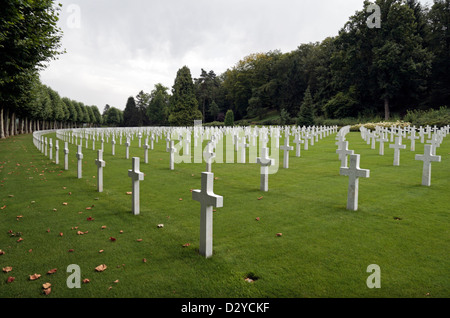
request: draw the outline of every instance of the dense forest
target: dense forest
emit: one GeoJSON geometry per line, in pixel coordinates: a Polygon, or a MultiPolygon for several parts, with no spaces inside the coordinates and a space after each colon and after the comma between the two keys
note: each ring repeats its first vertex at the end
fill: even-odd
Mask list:
{"type": "Polygon", "coordinates": [[[17,0],[4,0],[1,5],[0,40],[0,138],[16,133],[49,128],[88,126],[107,126],[192,125],[194,119],[201,119],[205,122],[224,123],[226,115],[243,124],[289,124],[310,125],[322,123],[326,120],[373,118],[388,120],[392,118],[415,118],[433,109],[440,111],[439,116],[448,121],[450,114],[447,109],[450,99],[450,0],[435,0],[430,8],[422,6],[417,0],[376,0],[380,16],[375,18],[369,2],[365,0],[360,11],[355,12],[335,37],[329,37],[318,43],[300,44],[296,50],[284,53],[279,50],[250,54],[218,76],[213,70],[202,70],[197,78],[193,78],[187,65],[179,69],[171,89],[159,83],[149,92],[142,90],[127,99],[123,112],[116,106],[105,105],[101,114],[96,106],[88,106],[65,97],[40,82],[39,73],[45,63],[63,53],[60,49],[62,33],[57,27],[58,9],[51,0],[25,2],[17,0]]]}

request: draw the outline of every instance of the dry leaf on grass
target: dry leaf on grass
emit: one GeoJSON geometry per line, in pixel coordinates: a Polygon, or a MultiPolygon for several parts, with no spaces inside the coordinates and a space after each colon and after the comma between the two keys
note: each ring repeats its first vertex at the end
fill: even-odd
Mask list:
{"type": "Polygon", "coordinates": [[[49,282],[45,283],[42,285],[43,290],[44,289],[48,289],[47,288],[51,287],[51,283],[47,283],[49,282]]]}
{"type": "Polygon", "coordinates": [[[35,274],[37,273],[34,274],[29,276],[29,279],[32,280],[32,281],[37,279],[41,277],[41,275],[39,274],[35,274]]]}
{"type": "Polygon", "coordinates": [[[57,270],[57,268],[55,268],[50,270],[46,273],[48,274],[52,274],[56,272],[57,270]]]}
{"type": "Polygon", "coordinates": [[[3,268],[3,272],[7,273],[11,271],[12,269],[12,267],[10,266],[5,267],[3,268]]]}
{"type": "Polygon", "coordinates": [[[51,292],[51,288],[47,288],[43,290],[43,292],[45,295],[49,295],[51,292]]]}
{"type": "Polygon", "coordinates": [[[98,266],[95,268],[96,271],[101,272],[103,271],[108,267],[104,264],[102,264],[98,266]]]}
{"type": "Polygon", "coordinates": [[[90,281],[90,280],[86,278],[87,279],[83,279],[83,283],[89,283],[90,281]]]}
{"type": "Polygon", "coordinates": [[[15,279],[15,277],[8,277],[7,282],[8,283],[12,283],[15,279]]]}
{"type": "Polygon", "coordinates": [[[183,247],[187,247],[190,246],[190,243],[187,243],[183,244],[183,247]]]}

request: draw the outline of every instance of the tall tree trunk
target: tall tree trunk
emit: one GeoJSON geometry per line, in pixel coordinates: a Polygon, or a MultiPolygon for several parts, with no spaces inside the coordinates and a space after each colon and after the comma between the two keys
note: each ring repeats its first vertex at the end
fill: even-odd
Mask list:
{"type": "Polygon", "coordinates": [[[390,98],[386,97],[384,99],[384,104],[385,116],[385,120],[388,121],[390,117],[389,103],[389,99],[390,98]]]}
{"type": "Polygon", "coordinates": [[[5,139],[6,137],[5,138],[4,127],[4,115],[3,117],[4,112],[3,107],[0,107],[0,139],[5,139]]]}
{"type": "Polygon", "coordinates": [[[10,121],[9,114],[9,109],[6,109],[6,112],[4,116],[5,116],[4,119],[4,128],[5,138],[8,138],[9,136],[9,134],[10,130],[9,132],[10,126],[9,128],[10,124],[9,126],[10,121]]]}

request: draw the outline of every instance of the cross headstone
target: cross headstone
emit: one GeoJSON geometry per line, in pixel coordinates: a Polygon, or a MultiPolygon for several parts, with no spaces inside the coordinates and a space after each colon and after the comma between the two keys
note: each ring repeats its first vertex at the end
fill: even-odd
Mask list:
{"type": "Polygon", "coordinates": [[[247,137],[243,136],[240,143],[239,142],[239,147],[241,152],[241,156],[240,163],[245,163],[246,161],[246,148],[249,148],[249,144],[247,143],[246,142],[246,138],[247,137]]]}
{"type": "Polygon", "coordinates": [[[337,151],[335,152],[339,154],[339,160],[341,160],[341,167],[347,167],[347,156],[350,155],[354,154],[354,150],[349,150],[348,147],[348,141],[343,141],[345,140],[338,142],[339,147],[337,151]]]}
{"type": "Polygon", "coordinates": [[[388,140],[384,133],[381,133],[378,139],[377,140],[379,143],[379,155],[384,155],[384,143],[387,142],[388,142],[388,140]]]}
{"type": "Polygon", "coordinates": [[[58,164],[59,164],[59,140],[55,140],[55,163],[58,164]]]}
{"type": "Polygon", "coordinates": [[[129,154],[130,140],[128,137],[127,140],[125,144],[126,148],[126,159],[129,159],[129,154]]]}
{"type": "Polygon", "coordinates": [[[149,147],[148,142],[148,137],[145,141],[144,148],[143,146],[144,150],[144,163],[148,164],[148,151],[149,147]]]}
{"type": "Polygon", "coordinates": [[[215,153],[213,151],[213,142],[211,141],[210,140],[207,144],[207,145],[203,154],[206,164],[206,172],[211,172],[212,159],[216,158],[215,157],[215,153]]]}
{"type": "Polygon", "coordinates": [[[369,178],[370,171],[366,169],[360,169],[359,165],[360,161],[360,154],[351,154],[350,157],[350,163],[349,167],[341,167],[340,170],[341,175],[349,176],[348,194],[347,201],[347,209],[355,211],[358,209],[358,203],[359,181],[359,177],[369,178]]]}
{"type": "Polygon", "coordinates": [[[139,215],[140,211],[140,201],[139,194],[140,190],[139,182],[143,180],[144,180],[144,174],[139,170],[140,166],[139,157],[133,157],[132,160],[132,170],[128,170],[128,175],[132,180],[132,213],[135,215],[139,215]]]}
{"type": "Polygon", "coordinates": [[[409,137],[407,138],[411,140],[410,150],[413,151],[415,151],[415,140],[420,138],[418,137],[420,136],[416,136],[415,129],[416,128],[412,129],[409,137]]]}
{"type": "Polygon", "coordinates": [[[285,141],[283,146],[280,147],[280,149],[284,151],[283,162],[283,168],[289,168],[289,151],[293,150],[293,147],[291,146],[289,146],[289,137],[285,137],[285,141]]]}
{"type": "Polygon", "coordinates": [[[296,157],[300,157],[301,155],[301,143],[305,143],[304,142],[300,137],[300,133],[297,133],[295,136],[294,140],[293,141],[296,145],[296,157]]]}
{"type": "Polygon", "coordinates": [[[261,177],[260,182],[260,190],[266,192],[268,191],[268,174],[269,166],[274,165],[276,160],[269,158],[268,151],[270,150],[266,147],[261,148],[261,157],[257,157],[257,163],[261,165],[260,173],[261,177]]]}
{"type": "Polygon", "coordinates": [[[115,146],[116,142],[114,136],[113,136],[111,141],[112,149],[112,154],[114,157],[115,153],[115,146]]]}
{"type": "Polygon", "coordinates": [[[441,156],[437,156],[432,154],[432,146],[430,145],[424,145],[424,154],[422,155],[415,154],[415,160],[419,160],[423,161],[422,183],[422,185],[426,186],[430,186],[431,182],[431,162],[440,162],[441,160],[441,156]]]}
{"type": "Polygon", "coordinates": [[[201,205],[200,228],[200,240],[199,253],[207,258],[212,256],[213,246],[213,207],[223,207],[223,197],[218,195],[214,194],[213,189],[214,174],[209,172],[202,172],[201,183],[201,190],[192,190],[192,199],[198,201],[201,205]]]}
{"type": "Polygon", "coordinates": [[[436,153],[436,148],[440,146],[439,139],[438,141],[437,134],[433,134],[430,140],[427,140],[426,143],[430,143],[431,145],[431,152],[434,156],[436,153]]]}
{"type": "Polygon", "coordinates": [[[401,137],[395,137],[395,143],[389,145],[389,148],[393,148],[394,150],[394,158],[393,165],[395,166],[399,166],[400,164],[400,149],[405,149],[406,147],[406,145],[402,145],[401,142],[401,137]]]}
{"type": "Polygon", "coordinates": [[[49,159],[52,160],[53,158],[53,145],[52,138],[50,138],[49,141],[49,159]]]}
{"type": "Polygon", "coordinates": [[[65,142],[64,149],[64,169],[67,170],[68,170],[68,157],[69,151],[68,146],[68,142],[65,142]]]}
{"type": "Polygon", "coordinates": [[[174,156],[176,149],[174,146],[174,142],[173,140],[169,140],[168,142],[169,146],[166,149],[167,152],[170,152],[170,170],[174,170],[174,156]]]}
{"type": "Polygon", "coordinates": [[[78,179],[81,179],[82,177],[82,161],[83,157],[82,150],[82,146],[80,145],[78,145],[78,150],[76,154],[77,162],[77,175],[78,179]]]}
{"type": "Polygon", "coordinates": [[[105,162],[103,159],[103,152],[100,150],[98,150],[97,153],[97,160],[96,158],[95,163],[97,166],[97,191],[99,192],[103,192],[103,167],[105,167],[105,162]]]}

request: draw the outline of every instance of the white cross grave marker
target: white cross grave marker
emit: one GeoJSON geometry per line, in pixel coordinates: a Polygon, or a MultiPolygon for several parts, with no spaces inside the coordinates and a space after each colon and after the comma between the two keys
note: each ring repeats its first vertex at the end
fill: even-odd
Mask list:
{"type": "Polygon", "coordinates": [[[76,154],[76,157],[78,161],[77,164],[77,175],[78,179],[81,179],[82,177],[82,158],[83,160],[82,148],[81,144],[77,146],[78,148],[78,150],[76,154]]]}
{"type": "Polygon", "coordinates": [[[432,146],[430,145],[424,145],[424,154],[422,155],[415,154],[415,160],[419,160],[423,161],[422,183],[422,185],[426,186],[430,186],[431,182],[430,183],[431,177],[431,162],[440,162],[441,160],[441,156],[436,156],[432,154],[432,146]]]}
{"type": "Polygon", "coordinates": [[[68,157],[69,151],[68,146],[68,142],[65,142],[64,151],[64,169],[67,170],[68,170],[68,157]]]}
{"type": "Polygon", "coordinates": [[[128,175],[132,180],[132,213],[135,215],[139,215],[140,211],[140,201],[139,194],[140,190],[139,182],[143,180],[144,180],[144,173],[140,172],[139,167],[140,169],[140,161],[139,163],[140,158],[138,157],[133,157],[132,160],[132,170],[128,170],[128,175]]]}
{"type": "Polygon", "coordinates": [[[402,145],[401,142],[401,137],[395,137],[395,143],[389,145],[389,148],[393,148],[394,150],[394,158],[393,165],[395,166],[399,166],[400,164],[400,149],[405,149],[406,147],[406,145],[402,145]]]}
{"type": "Polygon", "coordinates": [[[103,159],[103,152],[100,150],[97,151],[98,155],[96,161],[95,159],[95,163],[97,166],[97,191],[99,192],[103,192],[103,167],[105,167],[105,162],[103,159]]]}
{"type": "Polygon", "coordinates": [[[174,154],[176,150],[176,148],[174,146],[174,141],[169,139],[165,139],[168,141],[168,145],[169,145],[166,149],[167,152],[170,152],[170,170],[174,170],[174,154]]]}
{"type": "Polygon", "coordinates": [[[347,209],[355,211],[358,209],[358,203],[359,181],[359,177],[369,178],[370,170],[364,169],[360,169],[359,165],[360,159],[360,154],[351,154],[350,157],[350,163],[349,167],[340,167],[340,174],[342,175],[349,176],[349,181],[347,203],[347,209]]]}
{"type": "Polygon", "coordinates": [[[337,151],[335,152],[339,154],[339,160],[341,160],[341,167],[347,167],[347,155],[352,155],[354,154],[354,150],[349,150],[348,147],[348,141],[343,141],[345,140],[336,143],[340,146],[339,147],[337,151]]]}
{"type": "Polygon", "coordinates": [[[269,166],[274,165],[276,160],[269,158],[268,153],[269,149],[267,147],[263,147],[261,150],[261,157],[257,157],[257,163],[261,165],[260,174],[261,174],[260,189],[262,191],[267,192],[268,190],[268,174],[269,166]]]}
{"type": "Polygon", "coordinates": [[[201,185],[201,190],[192,190],[192,199],[198,201],[201,205],[200,228],[200,244],[199,253],[207,258],[212,256],[213,244],[213,207],[223,207],[223,197],[218,195],[214,194],[213,189],[214,174],[209,172],[202,172],[201,185]]]}
{"type": "Polygon", "coordinates": [[[293,147],[291,146],[289,146],[289,137],[285,137],[285,141],[284,145],[279,148],[282,150],[284,150],[283,163],[283,168],[289,168],[289,151],[293,150],[293,147]]]}
{"type": "Polygon", "coordinates": [[[59,140],[55,140],[55,163],[58,164],[59,164],[59,140]]]}

